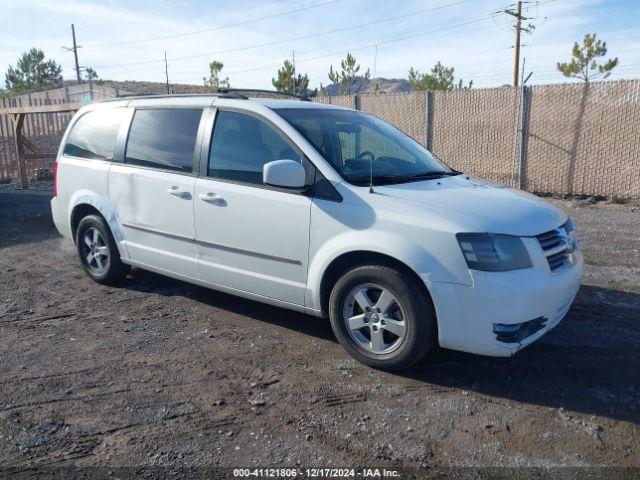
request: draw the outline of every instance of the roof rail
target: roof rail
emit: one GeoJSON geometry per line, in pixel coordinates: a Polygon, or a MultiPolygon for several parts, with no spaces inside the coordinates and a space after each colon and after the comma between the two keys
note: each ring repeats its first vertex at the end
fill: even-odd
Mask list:
{"type": "Polygon", "coordinates": [[[240,88],[220,88],[216,92],[227,94],[241,94],[241,92],[254,93],[262,93],[266,94],[284,96],[288,97],[295,98],[302,101],[312,101],[309,97],[305,95],[300,95],[292,93],[273,90],[260,89],[240,88]]]}
{"type": "Polygon", "coordinates": [[[121,94],[111,99],[105,101],[123,99],[138,99],[159,98],[182,97],[212,97],[210,96],[241,99],[247,99],[249,98],[238,93],[217,91],[218,92],[196,93],[165,94],[141,93],[121,94]]]}

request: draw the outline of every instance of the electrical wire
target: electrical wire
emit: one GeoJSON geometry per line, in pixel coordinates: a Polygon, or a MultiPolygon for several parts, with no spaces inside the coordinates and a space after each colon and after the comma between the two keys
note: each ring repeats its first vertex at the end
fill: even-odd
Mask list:
{"type": "Polygon", "coordinates": [[[108,43],[83,45],[83,48],[109,47],[151,42],[155,41],[189,36],[231,28],[258,22],[276,18],[332,4],[334,4],[344,0],[331,0],[325,2],[276,14],[233,23],[195,31],[176,34],[153,37],[142,39],[108,43]]]}
{"type": "MultiPolygon", "coordinates": [[[[440,9],[465,3],[473,0],[458,0],[458,1],[443,5],[392,17],[385,18],[363,23],[316,33],[258,44],[251,45],[224,50],[200,53],[186,56],[176,57],[168,59],[170,61],[182,60],[242,51],[269,46],[279,45],[280,44],[309,39],[364,27],[376,25],[434,11],[440,9]]],[[[164,59],[160,60],[151,60],[140,62],[134,62],[122,64],[117,64],[95,65],[95,68],[105,68],[119,66],[126,66],[148,64],[164,62],[164,59]]]]}

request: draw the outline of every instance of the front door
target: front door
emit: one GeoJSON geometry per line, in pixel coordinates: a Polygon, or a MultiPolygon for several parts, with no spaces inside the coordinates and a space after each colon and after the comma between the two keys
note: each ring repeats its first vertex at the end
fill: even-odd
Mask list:
{"type": "Polygon", "coordinates": [[[112,164],[109,174],[109,198],[115,208],[124,231],[126,248],[131,259],[145,265],[195,278],[199,277],[193,210],[195,178],[192,173],[194,162],[199,156],[196,139],[203,109],[154,108],[136,110],[130,127],[123,164],[112,164]]]}
{"type": "Polygon", "coordinates": [[[302,156],[276,128],[267,121],[252,114],[217,110],[206,172],[196,181],[194,205],[196,238],[201,276],[206,281],[298,305],[304,305],[308,257],[310,211],[311,203],[310,198],[299,192],[265,186],[262,181],[262,168],[265,163],[280,159],[302,161],[302,156]]]}

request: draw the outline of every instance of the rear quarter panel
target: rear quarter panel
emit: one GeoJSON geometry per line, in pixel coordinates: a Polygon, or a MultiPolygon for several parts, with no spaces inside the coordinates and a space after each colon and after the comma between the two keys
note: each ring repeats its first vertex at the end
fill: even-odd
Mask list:
{"type": "Polygon", "coordinates": [[[110,167],[110,163],[105,161],[83,159],[65,156],[60,156],[57,161],[57,197],[53,199],[52,204],[53,214],[57,228],[63,236],[73,240],[71,228],[71,216],[75,207],[84,204],[90,205],[97,209],[107,222],[116,241],[121,257],[127,258],[122,231],[115,210],[108,199],[108,174],[110,167]]]}

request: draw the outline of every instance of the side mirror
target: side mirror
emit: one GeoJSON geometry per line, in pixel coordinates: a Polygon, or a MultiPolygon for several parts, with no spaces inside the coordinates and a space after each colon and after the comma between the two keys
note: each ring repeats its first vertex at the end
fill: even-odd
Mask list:
{"type": "Polygon", "coordinates": [[[303,188],[305,185],[305,169],[300,163],[292,160],[285,159],[281,160],[277,160],[266,163],[263,167],[263,182],[268,185],[285,188],[303,188]]]}

